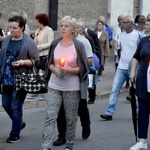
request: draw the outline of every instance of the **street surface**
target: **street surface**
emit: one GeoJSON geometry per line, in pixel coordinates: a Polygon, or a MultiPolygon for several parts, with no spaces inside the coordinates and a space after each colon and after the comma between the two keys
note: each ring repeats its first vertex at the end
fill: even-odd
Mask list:
{"type": "MultiPolygon", "coordinates": [[[[119,100],[118,99],[117,111],[113,118],[113,121],[105,121],[103,120],[99,117],[100,113],[104,113],[106,109],[108,102],[108,98],[104,98],[103,100],[97,99],[94,105],[89,105],[89,107],[91,118],[91,135],[87,140],[83,140],[81,135],[82,131],[81,124],[80,126],[80,121],[78,118],[77,129],[76,137],[75,141],[74,150],[128,150],[130,146],[132,146],[135,142],[135,138],[133,130],[133,127],[131,119],[131,111],[130,102],[125,99],[125,94],[121,94],[119,100]]],[[[11,122],[9,118],[4,111],[0,112],[0,150],[41,150],[42,136],[42,132],[45,116],[45,107],[36,107],[38,108],[34,108],[24,109],[24,121],[25,121],[27,125],[25,129],[21,132],[21,141],[17,143],[11,144],[6,143],[5,141],[9,134],[11,125],[11,122]]],[[[60,147],[52,147],[52,150],[64,150],[65,145],[60,147]]],[[[57,136],[57,128],[54,136],[54,140],[56,140],[57,136]]],[[[148,144],[150,145],[150,141],[148,144]]]]}

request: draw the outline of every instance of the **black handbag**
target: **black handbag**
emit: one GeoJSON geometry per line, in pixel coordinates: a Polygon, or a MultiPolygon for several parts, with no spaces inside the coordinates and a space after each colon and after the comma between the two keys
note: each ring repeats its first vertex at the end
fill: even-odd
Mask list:
{"type": "Polygon", "coordinates": [[[23,72],[22,74],[18,75],[16,75],[16,90],[24,89],[24,90],[28,92],[26,93],[38,94],[42,93],[46,93],[48,92],[47,83],[44,77],[44,75],[42,71],[38,72],[36,68],[35,67],[35,66],[32,67],[32,71],[31,73],[27,73],[23,72]]]}

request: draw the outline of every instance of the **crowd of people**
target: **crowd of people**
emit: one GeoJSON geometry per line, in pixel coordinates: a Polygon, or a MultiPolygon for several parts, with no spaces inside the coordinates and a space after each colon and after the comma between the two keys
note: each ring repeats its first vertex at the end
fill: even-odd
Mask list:
{"type": "Polygon", "coordinates": [[[110,49],[114,49],[114,73],[115,73],[109,100],[109,103],[105,113],[100,115],[101,118],[107,120],[113,120],[113,116],[116,111],[116,107],[119,94],[124,82],[126,82],[126,88],[129,89],[130,85],[130,78],[132,83],[136,83],[136,93],[138,105],[138,134],[139,142],[132,146],[130,150],[148,149],[147,142],[146,142],[148,131],[150,108],[150,29],[150,14],[145,17],[144,15],[138,15],[134,18],[127,15],[118,15],[118,25],[112,29],[108,26],[105,16],[100,16],[95,24],[95,28],[93,30],[89,29],[86,19],[84,18],[75,19],[70,16],[63,17],[59,22],[59,26],[60,38],[54,40],[54,33],[53,29],[49,27],[50,21],[49,17],[45,14],[42,13],[35,16],[35,20],[38,26],[38,29],[36,29],[34,38],[29,37],[31,33],[27,22],[28,18],[26,12],[13,12],[8,20],[8,30],[6,33],[0,28],[0,74],[2,101],[2,105],[12,122],[9,138],[5,139],[7,143],[12,143],[20,141],[20,131],[26,127],[26,123],[23,119],[23,105],[26,97],[31,99],[33,98],[46,99],[46,115],[42,133],[42,150],[51,150],[52,146],[60,146],[66,143],[65,150],[73,150],[74,141],[76,133],[76,128],[77,118],[79,115],[82,128],[82,138],[86,139],[90,136],[91,130],[91,122],[88,104],[94,104],[96,97],[96,84],[100,81],[102,76],[105,75],[105,62],[110,54],[110,49]],[[35,66],[44,73],[48,88],[47,99],[44,94],[28,94],[24,89],[16,90],[16,75],[32,70],[32,66],[35,66]],[[53,137],[56,123],[57,123],[58,135],[58,139],[53,142],[53,137]],[[65,64],[59,64],[62,58],[65,64]]]}

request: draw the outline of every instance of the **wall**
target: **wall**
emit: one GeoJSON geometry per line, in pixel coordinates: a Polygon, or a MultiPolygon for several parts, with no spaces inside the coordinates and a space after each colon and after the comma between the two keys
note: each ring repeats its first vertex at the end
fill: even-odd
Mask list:
{"type": "MultiPolygon", "coordinates": [[[[85,18],[88,22],[90,27],[93,29],[98,17],[101,15],[105,16],[109,25],[114,26],[116,23],[118,15],[123,14],[128,14],[133,16],[134,18],[135,16],[139,12],[140,12],[145,15],[149,13],[150,0],[128,0],[124,1],[118,0],[92,0],[94,1],[88,0],[58,0],[59,4],[58,9],[58,20],[64,16],[66,15],[70,15],[76,18],[77,19],[81,17],[85,18]]],[[[36,24],[35,19],[36,14],[40,13],[44,13],[49,14],[49,1],[51,0],[0,0],[0,4],[1,8],[0,12],[2,13],[2,16],[0,20],[0,27],[1,27],[6,30],[7,26],[7,22],[10,15],[13,11],[24,11],[27,13],[28,17],[28,24],[31,30],[35,30],[37,28],[36,24]]]]}
{"type": "Polygon", "coordinates": [[[123,1],[119,0],[112,0],[110,1],[109,1],[108,5],[110,17],[109,24],[111,24],[112,27],[116,25],[117,23],[117,17],[122,14],[123,15],[129,15],[133,16],[133,11],[134,1],[128,0],[126,0],[123,4],[123,1]]]}
{"type": "Polygon", "coordinates": [[[108,0],[92,0],[94,1],[88,0],[60,0],[59,3],[59,12],[58,19],[66,15],[70,15],[78,19],[81,17],[85,18],[88,22],[91,28],[95,24],[97,20],[100,15],[105,15],[103,16],[107,17],[107,13],[108,7],[107,9],[108,4],[108,0]]]}
{"type": "MultiPolygon", "coordinates": [[[[64,16],[66,15],[70,15],[78,19],[78,18],[82,17],[86,18],[90,25],[91,26],[96,23],[96,21],[99,15],[104,15],[106,18],[107,14],[107,8],[108,4],[107,0],[96,0],[92,1],[82,0],[59,0],[58,15],[58,20],[64,16]]],[[[7,26],[7,21],[13,11],[24,11],[27,13],[28,17],[28,24],[31,30],[35,30],[37,27],[35,21],[35,15],[39,13],[46,13],[48,16],[49,12],[49,0],[5,0],[0,0],[0,4],[1,8],[0,12],[2,13],[2,16],[0,20],[0,27],[1,27],[6,30],[7,26]]]]}
{"type": "Polygon", "coordinates": [[[149,14],[150,14],[150,0],[140,0],[141,3],[140,14],[142,14],[146,16],[149,14]]]}
{"type": "Polygon", "coordinates": [[[8,18],[10,17],[12,12],[16,12],[25,11],[27,13],[28,17],[28,23],[32,31],[33,30],[36,28],[37,28],[35,21],[35,18],[36,14],[40,13],[44,13],[48,14],[48,4],[49,6],[48,0],[41,0],[43,1],[39,0],[0,0],[1,11],[0,9],[0,11],[2,15],[0,21],[0,27],[4,29],[5,31],[7,28],[8,18]]]}

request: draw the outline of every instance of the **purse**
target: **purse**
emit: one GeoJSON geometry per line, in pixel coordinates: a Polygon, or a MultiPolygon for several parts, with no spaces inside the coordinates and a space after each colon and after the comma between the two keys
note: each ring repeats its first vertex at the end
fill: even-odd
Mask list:
{"type": "Polygon", "coordinates": [[[24,89],[24,90],[28,92],[26,93],[38,94],[42,93],[46,93],[48,92],[47,83],[44,77],[44,75],[42,71],[40,71],[38,72],[36,67],[34,66],[32,67],[32,71],[31,73],[27,73],[23,72],[22,74],[18,75],[16,75],[16,90],[24,89]]]}

